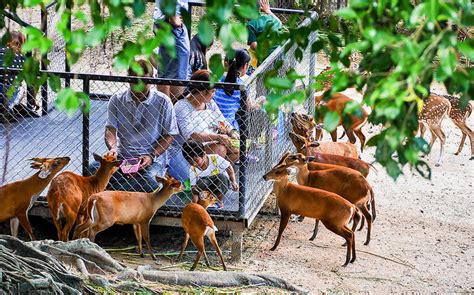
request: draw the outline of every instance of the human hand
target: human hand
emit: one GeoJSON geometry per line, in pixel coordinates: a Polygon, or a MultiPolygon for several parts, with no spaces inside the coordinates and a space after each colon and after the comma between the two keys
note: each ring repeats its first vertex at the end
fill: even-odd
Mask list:
{"type": "Polygon", "coordinates": [[[151,156],[149,155],[145,155],[140,157],[140,169],[144,169],[150,166],[153,162],[153,160],[151,156]]]}
{"type": "Polygon", "coordinates": [[[182,27],[183,24],[181,16],[177,15],[175,16],[171,16],[169,19],[169,23],[173,28],[177,28],[182,27]]]}
{"type": "Polygon", "coordinates": [[[229,138],[227,135],[223,134],[224,135],[219,135],[218,140],[218,142],[224,145],[229,146],[231,145],[231,141],[230,143],[229,138]]]}
{"type": "Polygon", "coordinates": [[[268,14],[271,13],[269,2],[268,0],[260,0],[260,10],[268,14]]]}
{"type": "Polygon", "coordinates": [[[235,181],[234,180],[231,184],[233,191],[238,191],[239,187],[237,182],[235,181]]]}

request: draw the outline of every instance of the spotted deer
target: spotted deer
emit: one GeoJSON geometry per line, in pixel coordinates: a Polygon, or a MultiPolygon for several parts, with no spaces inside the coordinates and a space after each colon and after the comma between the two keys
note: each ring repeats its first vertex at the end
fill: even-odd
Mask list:
{"type": "Polygon", "coordinates": [[[449,116],[451,120],[462,132],[462,136],[460,144],[454,155],[458,155],[463,149],[466,137],[470,137],[469,138],[471,149],[471,155],[470,160],[474,160],[474,135],[472,130],[468,127],[466,122],[472,113],[473,109],[472,105],[469,102],[464,109],[460,105],[460,98],[449,95],[443,95],[444,98],[448,99],[451,105],[451,111],[449,112],[449,116]]]}
{"type": "Polygon", "coordinates": [[[434,94],[430,94],[430,95],[425,101],[421,112],[419,115],[419,124],[421,136],[422,138],[424,134],[425,128],[428,128],[431,132],[430,149],[432,147],[437,138],[440,140],[440,153],[439,158],[435,166],[440,166],[443,160],[444,146],[446,140],[446,136],[442,129],[441,125],[444,118],[450,114],[451,110],[451,105],[448,99],[447,99],[442,96],[434,94]]]}

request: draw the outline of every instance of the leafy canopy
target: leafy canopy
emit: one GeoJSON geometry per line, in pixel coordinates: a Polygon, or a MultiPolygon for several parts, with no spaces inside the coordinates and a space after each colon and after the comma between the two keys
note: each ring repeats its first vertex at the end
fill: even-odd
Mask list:
{"type": "MultiPolygon", "coordinates": [[[[474,59],[474,40],[468,30],[474,23],[472,4],[470,0],[429,0],[414,4],[407,0],[350,0],[348,7],[340,10],[327,21],[322,19],[312,21],[308,26],[298,27],[298,17],[292,17],[286,24],[287,30],[276,32],[269,30],[264,38],[258,39],[257,56],[264,56],[266,49],[289,42],[286,47],[296,46],[295,57],[301,60],[303,50],[309,47],[313,53],[323,51],[329,55],[333,71],[327,74],[333,75],[333,91],[340,91],[354,85],[359,89],[367,87],[364,97],[364,103],[373,109],[368,121],[383,126],[382,131],[368,140],[368,145],[377,147],[375,157],[394,179],[400,174],[404,165],[409,164],[421,174],[429,177],[430,171],[426,163],[418,159],[418,155],[429,151],[428,143],[414,135],[418,126],[418,111],[422,105],[422,98],[428,96],[430,83],[434,80],[445,83],[449,92],[461,94],[463,106],[474,97],[474,70],[459,63],[459,55],[474,59]],[[362,75],[346,70],[350,63],[350,55],[357,51],[363,56],[359,69],[362,75]],[[308,36],[313,31],[318,32],[318,39],[310,45],[308,36]],[[457,37],[460,30],[468,35],[463,43],[457,37]]],[[[58,0],[54,8],[62,14],[57,29],[66,43],[67,56],[71,64],[75,63],[88,47],[93,47],[103,43],[115,30],[131,28],[134,19],[145,17],[147,0],[58,0]],[[84,26],[71,30],[68,24],[72,16],[84,26]]],[[[215,37],[220,40],[227,54],[232,54],[232,45],[236,42],[246,43],[247,34],[245,22],[260,15],[255,0],[206,0],[206,13],[199,21],[197,28],[202,41],[208,45],[215,37]]],[[[119,70],[127,69],[131,65],[138,73],[141,69],[133,62],[136,55],[152,57],[154,48],[163,45],[174,55],[174,41],[169,24],[162,23],[157,36],[151,34],[152,27],[145,26],[133,41],[127,41],[115,58],[114,65],[119,70]]],[[[62,89],[57,77],[40,72],[38,58],[27,58],[22,74],[18,76],[37,89],[47,80],[58,93],[57,106],[72,113],[78,108],[88,111],[88,99],[86,95],[69,89],[62,89]]],[[[288,94],[295,82],[308,74],[289,70],[284,77],[275,75],[280,64],[275,64],[275,72],[265,77],[265,85],[271,92],[269,104],[271,109],[290,101],[304,101],[310,91],[299,91],[288,94]]],[[[22,51],[45,53],[51,49],[52,43],[37,28],[26,28],[27,41],[22,51]]],[[[7,10],[15,15],[17,8],[38,8],[44,10],[49,0],[7,0],[0,3],[1,11],[7,10]]],[[[223,72],[221,55],[213,55],[210,60],[210,67],[213,72],[213,81],[217,81],[223,72]]],[[[341,119],[336,113],[323,113],[325,126],[328,131],[333,130],[341,119]]],[[[162,1],[162,10],[168,15],[174,14],[176,0],[162,1]]],[[[320,90],[327,75],[321,75],[314,78],[310,88],[320,90]]],[[[310,1],[303,1],[301,5],[309,17],[310,1]]],[[[345,112],[354,112],[358,107],[348,106],[345,112]]],[[[0,17],[0,29],[5,28],[5,19],[0,17]]],[[[2,45],[7,41],[7,32],[2,39],[2,45]]]]}

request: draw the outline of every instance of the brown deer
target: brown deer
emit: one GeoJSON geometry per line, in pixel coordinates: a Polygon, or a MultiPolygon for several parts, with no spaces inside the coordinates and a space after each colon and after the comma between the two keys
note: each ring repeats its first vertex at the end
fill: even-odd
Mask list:
{"type": "Polygon", "coordinates": [[[345,266],[350,262],[356,261],[355,238],[354,232],[347,226],[348,222],[353,218],[356,223],[357,215],[355,206],[335,193],[299,185],[289,182],[288,165],[283,164],[287,155],[285,155],[279,163],[263,176],[264,181],[270,180],[274,181],[273,191],[277,199],[277,203],[281,213],[281,217],[278,235],[274,245],[270,250],[274,251],[280,243],[282,234],[288,223],[291,214],[295,214],[319,220],[324,224],[326,228],[345,239],[347,248],[345,266]]]}
{"type": "MultiPolygon", "coordinates": [[[[306,186],[320,189],[335,193],[352,203],[359,209],[367,221],[368,225],[367,235],[365,245],[368,245],[370,241],[372,222],[376,215],[374,194],[372,188],[365,178],[357,171],[344,167],[334,166],[333,168],[322,170],[309,171],[305,156],[301,154],[297,154],[288,156],[284,163],[289,167],[293,166],[297,169],[297,173],[296,177],[298,184],[306,186]],[[366,204],[371,203],[372,215],[369,212],[366,204]]],[[[313,234],[310,240],[315,239],[318,229],[318,221],[317,219],[313,234]]]]}
{"type": "Polygon", "coordinates": [[[149,225],[156,212],[171,196],[184,190],[184,187],[181,182],[171,177],[167,176],[163,178],[156,176],[156,180],[163,185],[161,189],[158,189],[151,193],[139,192],[115,191],[105,191],[94,194],[88,199],[87,216],[83,224],[78,225],[76,232],[80,235],[89,230],[89,238],[93,243],[97,234],[107,229],[115,224],[132,224],[138,244],[138,250],[142,257],[144,256],[142,249],[142,236],[154,261],[156,258],[151,247],[149,229],[149,225]]]}
{"type": "Polygon", "coordinates": [[[12,235],[16,237],[18,230],[18,221],[28,234],[31,240],[35,240],[28,218],[28,211],[33,205],[38,196],[46,187],[58,172],[62,170],[70,161],[70,157],[59,157],[57,158],[32,158],[31,168],[40,170],[37,173],[25,179],[6,184],[0,187],[0,221],[4,221],[10,219],[10,224],[12,235]]]}
{"type": "Polygon", "coordinates": [[[185,231],[185,238],[182,244],[181,250],[178,261],[182,258],[185,249],[186,249],[190,237],[192,242],[198,250],[197,256],[190,270],[194,271],[200,259],[201,255],[203,255],[207,266],[210,265],[205,249],[204,242],[204,236],[207,236],[215,248],[223,266],[223,270],[227,270],[223,257],[216,238],[215,233],[217,230],[210,216],[206,210],[208,206],[216,202],[217,200],[212,194],[206,191],[202,191],[204,197],[199,199],[198,203],[189,203],[183,210],[181,219],[183,228],[185,231]]]}
{"type": "Polygon", "coordinates": [[[65,241],[69,241],[69,235],[75,223],[79,224],[83,222],[89,196],[95,193],[103,191],[108,183],[113,173],[117,170],[122,161],[117,161],[115,156],[106,153],[103,158],[96,154],[93,155],[95,160],[99,162],[100,166],[94,175],[85,177],[81,176],[69,171],[65,171],[52,180],[47,196],[48,204],[53,220],[53,222],[57,230],[59,240],[65,241]]]}
{"type": "Polygon", "coordinates": [[[441,125],[444,118],[450,114],[451,110],[451,105],[448,99],[435,94],[431,94],[424,102],[423,108],[419,116],[419,121],[421,137],[424,135],[425,127],[426,127],[431,131],[430,150],[437,138],[440,140],[440,155],[438,160],[435,166],[440,166],[442,162],[443,158],[444,148],[444,144],[446,140],[446,136],[442,130],[442,126],[441,125]]]}
{"type": "Polygon", "coordinates": [[[311,155],[318,152],[328,154],[339,155],[353,158],[358,159],[359,155],[357,147],[353,144],[348,142],[333,142],[313,141],[309,141],[306,137],[298,135],[290,131],[289,136],[293,144],[298,152],[304,154],[311,155]]]}
{"type": "Polygon", "coordinates": [[[462,150],[463,149],[466,137],[470,137],[469,138],[471,149],[471,155],[470,160],[474,160],[474,135],[472,130],[468,127],[466,121],[471,115],[473,108],[469,102],[464,109],[460,105],[460,98],[448,95],[443,95],[444,98],[448,99],[451,105],[451,111],[449,112],[449,116],[451,120],[462,132],[462,136],[460,144],[455,154],[455,155],[459,155],[462,150]]]}
{"type": "Polygon", "coordinates": [[[322,167],[316,164],[327,164],[340,166],[349,168],[359,172],[365,177],[367,178],[371,167],[376,170],[372,165],[362,160],[344,156],[328,154],[315,152],[311,156],[307,156],[306,158],[308,165],[309,170],[321,170],[316,167],[322,167]]]}
{"type": "MultiPolygon", "coordinates": [[[[354,134],[359,138],[361,145],[361,150],[362,152],[365,144],[366,138],[362,131],[362,127],[367,123],[368,116],[368,112],[362,107],[360,107],[359,112],[361,114],[355,115],[351,114],[347,117],[350,119],[346,122],[340,120],[339,125],[343,127],[346,135],[347,135],[351,143],[355,143],[356,141],[354,134]]],[[[324,104],[322,100],[323,96],[318,96],[315,98],[317,103],[317,108],[320,109],[323,105],[330,111],[335,112],[342,118],[346,104],[351,103],[355,103],[355,101],[347,96],[341,93],[336,93],[331,96],[331,98],[326,102],[324,104]]],[[[322,128],[318,128],[315,135],[316,140],[321,139],[322,135],[322,128]]],[[[337,129],[334,129],[330,134],[333,141],[336,142],[337,140],[337,129]]],[[[323,119],[321,116],[320,123],[322,123],[323,119]]]]}

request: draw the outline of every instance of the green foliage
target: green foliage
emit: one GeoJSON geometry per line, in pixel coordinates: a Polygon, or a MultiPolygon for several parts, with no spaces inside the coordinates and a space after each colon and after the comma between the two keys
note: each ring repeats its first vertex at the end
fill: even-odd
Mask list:
{"type": "MultiPolygon", "coordinates": [[[[414,136],[418,123],[418,111],[422,105],[422,99],[429,94],[429,85],[434,80],[444,83],[450,93],[462,94],[461,106],[474,98],[474,70],[460,64],[458,56],[463,55],[474,60],[474,40],[471,35],[462,43],[457,38],[457,33],[452,24],[466,32],[474,23],[472,4],[471,0],[456,0],[450,1],[432,0],[422,1],[414,5],[409,0],[386,0],[382,1],[350,0],[348,8],[341,9],[326,21],[314,20],[305,27],[299,27],[299,16],[290,17],[284,30],[275,30],[271,27],[266,27],[258,42],[256,55],[261,59],[267,55],[270,48],[287,43],[284,50],[290,50],[298,60],[302,59],[304,50],[309,49],[314,53],[324,51],[329,56],[333,72],[333,92],[342,90],[353,85],[359,89],[367,87],[363,102],[373,110],[369,118],[370,123],[383,126],[382,132],[369,140],[368,144],[377,147],[375,156],[377,161],[386,167],[389,174],[396,178],[407,164],[426,177],[430,176],[429,168],[425,162],[419,161],[418,154],[428,152],[427,142],[414,136]],[[359,52],[363,57],[358,69],[363,75],[345,70],[350,64],[350,57],[353,52],[359,52]],[[308,37],[313,31],[318,33],[317,41],[310,43],[308,37]]],[[[145,13],[147,0],[92,0],[86,1],[58,0],[55,7],[56,11],[63,11],[57,29],[66,42],[67,55],[71,63],[76,62],[86,49],[100,44],[115,31],[130,29],[134,21],[145,13]],[[78,23],[74,30],[69,30],[69,18],[71,14],[78,23]]],[[[260,16],[255,0],[206,0],[206,13],[200,20],[198,27],[199,35],[204,44],[210,44],[215,37],[220,40],[227,55],[232,56],[235,42],[247,43],[246,21],[260,16]]],[[[38,58],[49,51],[53,43],[35,28],[27,28],[23,30],[29,40],[23,47],[23,52],[32,52],[34,57],[26,59],[24,71],[17,77],[37,89],[47,80],[53,90],[59,91],[57,106],[71,114],[77,109],[88,110],[88,99],[85,94],[68,89],[61,89],[58,78],[40,73],[38,58]]],[[[150,26],[145,26],[136,39],[124,42],[122,50],[115,56],[115,67],[121,71],[133,66],[136,56],[152,57],[155,47],[163,46],[174,56],[174,41],[169,24],[161,22],[155,36],[150,26]]],[[[282,76],[278,74],[282,64],[277,62],[265,77],[265,85],[269,90],[268,105],[269,111],[275,111],[279,105],[290,102],[303,102],[310,90],[294,91],[295,82],[308,74],[288,71],[282,76]]],[[[37,7],[44,10],[49,0],[20,0],[16,1],[0,1],[0,9],[15,12],[18,7],[37,7]]],[[[220,79],[224,71],[221,55],[213,55],[210,61],[213,83],[220,79]]],[[[332,130],[341,119],[345,122],[347,115],[340,115],[322,110],[320,114],[324,120],[326,129],[332,130]]],[[[175,14],[175,0],[162,0],[160,5],[167,16],[175,14]]],[[[320,90],[328,76],[314,77],[310,88],[320,90]]],[[[357,105],[347,105],[344,111],[357,115],[357,105]]],[[[13,56],[9,52],[5,58],[5,63],[11,62],[13,56]]],[[[309,1],[300,1],[300,7],[308,7],[309,1]]],[[[5,21],[0,17],[0,29],[5,28],[5,21]]],[[[0,43],[5,44],[7,39],[5,34],[0,43]]],[[[330,97],[331,93],[326,93],[325,98],[330,97]]]]}

